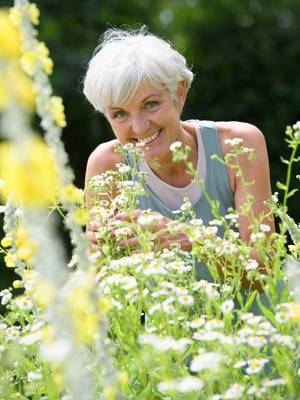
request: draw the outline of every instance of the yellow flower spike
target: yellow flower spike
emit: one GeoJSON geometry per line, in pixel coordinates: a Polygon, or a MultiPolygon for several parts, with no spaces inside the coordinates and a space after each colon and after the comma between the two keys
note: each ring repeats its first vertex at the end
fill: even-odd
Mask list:
{"type": "Polygon", "coordinates": [[[12,244],[12,239],[8,237],[4,237],[1,241],[1,246],[5,248],[10,247],[12,244]]]}
{"type": "Polygon", "coordinates": [[[35,93],[33,87],[32,81],[24,72],[21,68],[18,60],[8,60],[0,69],[0,111],[6,109],[12,105],[18,103],[24,107],[27,111],[32,112],[35,107],[35,93]]]}
{"type": "Polygon", "coordinates": [[[37,249],[37,245],[33,242],[32,241],[28,241],[27,243],[22,246],[17,250],[16,255],[17,259],[23,260],[23,261],[27,262],[31,262],[32,260],[32,258],[37,249]]]}
{"type": "Polygon", "coordinates": [[[54,372],[56,373],[53,373],[53,380],[56,385],[60,388],[63,389],[64,387],[64,378],[62,374],[63,373],[58,372],[54,372]]]}
{"type": "Polygon", "coordinates": [[[33,76],[35,72],[37,66],[37,62],[38,58],[36,53],[32,51],[25,51],[21,57],[20,60],[21,65],[23,69],[29,76],[33,76]]]}
{"type": "Polygon", "coordinates": [[[18,228],[16,234],[16,243],[17,247],[19,247],[23,246],[27,242],[28,236],[28,235],[25,229],[23,228],[18,228]]]}
{"type": "Polygon", "coordinates": [[[119,374],[118,379],[119,383],[123,386],[127,385],[129,380],[129,376],[127,372],[125,371],[124,371],[119,374]]]}
{"type": "Polygon", "coordinates": [[[29,6],[29,14],[31,22],[35,25],[37,25],[39,24],[39,20],[40,12],[36,4],[35,3],[31,3],[29,6]]]}
{"type": "MultiPolygon", "coordinates": [[[[10,94],[12,101],[20,102],[23,107],[28,111],[34,111],[36,102],[36,95],[33,86],[32,81],[24,72],[20,67],[18,63],[10,63],[7,69],[7,78],[10,83],[9,87],[7,89],[10,94]]],[[[1,88],[1,82],[0,85],[1,88]]]]}
{"type": "Polygon", "coordinates": [[[47,57],[49,56],[49,50],[45,43],[40,41],[39,43],[38,41],[37,48],[36,46],[38,52],[40,56],[47,57]]]}
{"type": "Polygon", "coordinates": [[[0,57],[9,58],[18,58],[21,53],[21,43],[19,30],[13,25],[9,12],[5,8],[0,11],[0,57]]]}
{"type": "Polygon", "coordinates": [[[20,10],[15,7],[13,7],[9,9],[9,17],[13,25],[18,26],[19,26],[22,20],[22,15],[20,11],[20,10]]]}
{"type": "Polygon", "coordinates": [[[292,305],[291,310],[291,316],[293,320],[299,323],[300,323],[300,304],[296,304],[296,303],[292,305]]]}
{"type": "Polygon", "coordinates": [[[117,394],[115,388],[111,387],[108,387],[104,389],[104,395],[107,400],[115,400],[117,398],[117,394]]]}
{"type": "Polygon", "coordinates": [[[112,304],[110,300],[106,297],[101,297],[98,301],[97,305],[100,312],[105,315],[106,314],[107,314],[112,307],[112,304]]]}
{"type": "Polygon", "coordinates": [[[20,280],[14,280],[12,284],[13,288],[18,289],[22,287],[23,287],[23,282],[20,280]]]}
{"type": "Polygon", "coordinates": [[[75,334],[76,338],[79,343],[89,344],[93,344],[97,340],[98,336],[98,323],[100,318],[99,314],[95,312],[93,305],[90,298],[90,289],[84,284],[89,282],[83,282],[83,287],[74,288],[68,297],[68,301],[69,313],[73,322],[75,330],[75,334]]]}
{"type": "Polygon", "coordinates": [[[89,214],[87,210],[83,209],[80,208],[75,211],[73,215],[74,220],[78,225],[83,226],[87,225],[89,217],[89,214]]]}
{"type": "Polygon", "coordinates": [[[47,207],[52,204],[59,187],[55,161],[47,145],[39,137],[29,137],[26,141],[21,150],[16,144],[4,142],[0,146],[0,177],[6,182],[2,189],[2,193],[5,198],[12,193],[15,202],[18,204],[31,207],[47,207]]]}
{"type": "Polygon", "coordinates": [[[8,254],[4,257],[4,261],[7,267],[10,268],[14,268],[16,267],[16,263],[17,261],[16,256],[11,254],[8,254]]]}
{"type": "Polygon", "coordinates": [[[63,200],[71,203],[84,204],[84,192],[83,190],[76,187],[72,184],[70,184],[61,189],[61,196],[63,200]]]}
{"type": "MultiPolygon", "coordinates": [[[[54,328],[51,326],[48,325],[42,328],[42,340],[47,343],[49,343],[53,341],[54,333],[54,328]]],[[[56,364],[53,364],[51,365],[53,369],[56,369],[60,366],[56,364]]]]}
{"type": "Polygon", "coordinates": [[[42,307],[47,307],[51,306],[54,302],[56,297],[55,287],[50,283],[45,281],[41,281],[34,285],[33,292],[32,296],[33,296],[35,302],[42,307]]]}
{"type": "MultiPolygon", "coordinates": [[[[43,68],[47,75],[51,75],[53,71],[53,67],[54,65],[52,59],[48,57],[42,57],[40,58],[43,68]]],[[[65,123],[64,127],[66,125],[65,123]]]]}
{"type": "Polygon", "coordinates": [[[61,97],[57,96],[52,96],[50,100],[49,111],[52,115],[57,125],[62,128],[66,126],[66,122],[63,102],[61,97]]]}

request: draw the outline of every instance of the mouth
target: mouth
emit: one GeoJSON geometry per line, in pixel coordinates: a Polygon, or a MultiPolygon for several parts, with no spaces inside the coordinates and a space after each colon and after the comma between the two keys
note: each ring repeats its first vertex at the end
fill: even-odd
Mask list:
{"type": "Polygon", "coordinates": [[[148,136],[138,140],[138,142],[142,144],[147,145],[155,141],[155,139],[159,136],[162,131],[162,129],[158,129],[150,135],[148,136]]]}

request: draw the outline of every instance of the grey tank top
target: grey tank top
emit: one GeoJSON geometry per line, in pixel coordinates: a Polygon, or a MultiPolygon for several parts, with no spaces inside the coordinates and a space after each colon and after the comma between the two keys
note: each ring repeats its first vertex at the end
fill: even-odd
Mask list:
{"type": "MultiPolygon", "coordinates": [[[[195,125],[197,124],[200,129],[196,129],[197,135],[201,135],[204,148],[206,163],[205,192],[207,192],[210,198],[219,202],[219,211],[221,215],[225,215],[228,211],[229,206],[234,208],[234,196],[232,191],[231,191],[229,179],[226,167],[218,161],[211,159],[211,156],[217,154],[222,160],[223,158],[217,128],[215,123],[211,121],[205,121],[191,120],[195,125]]],[[[168,218],[173,219],[175,218],[173,211],[169,208],[154,194],[149,186],[144,185],[148,195],[139,197],[139,201],[138,208],[144,210],[151,209],[160,213],[168,218]]],[[[206,226],[212,218],[213,219],[210,206],[204,194],[202,193],[200,198],[193,206],[193,208],[197,218],[201,218],[206,226]]],[[[132,166],[132,161],[129,156],[127,162],[132,166]]]]}
{"type": "MultiPolygon", "coordinates": [[[[190,120],[200,129],[196,129],[196,134],[201,136],[205,153],[206,165],[205,190],[208,194],[210,198],[219,202],[219,212],[222,216],[228,213],[228,208],[234,208],[234,196],[231,190],[229,179],[226,167],[218,161],[211,159],[211,156],[216,154],[223,159],[217,128],[215,122],[209,121],[190,120]]],[[[167,207],[151,190],[150,186],[144,185],[148,195],[139,197],[138,208],[144,210],[150,209],[158,212],[170,219],[175,219],[176,217],[172,210],[167,207]]],[[[197,218],[201,218],[204,224],[208,225],[209,221],[213,219],[211,208],[204,194],[202,192],[200,199],[192,206],[197,218]]],[[[197,279],[205,279],[212,282],[213,280],[206,266],[202,262],[196,261],[197,279]]],[[[126,159],[126,163],[133,167],[134,165],[133,161],[130,156],[126,159]]],[[[218,233],[222,235],[222,229],[218,233]]]]}
{"type": "MultiPolygon", "coordinates": [[[[197,134],[201,135],[205,152],[206,166],[205,191],[209,194],[210,198],[219,202],[219,214],[226,215],[229,208],[234,208],[234,195],[230,187],[229,177],[225,166],[217,160],[212,160],[211,156],[215,154],[223,159],[216,123],[211,121],[190,120],[194,123],[198,125],[199,129],[196,129],[197,134]]],[[[168,218],[175,219],[176,217],[168,207],[159,200],[146,184],[145,187],[150,196],[142,196],[139,200],[138,208],[145,210],[150,209],[157,211],[168,218]]],[[[209,221],[213,219],[213,217],[210,206],[203,193],[201,197],[193,206],[197,218],[201,218],[204,224],[208,225],[209,221]]],[[[196,278],[199,280],[204,279],[213,283],[213,279],[207,267],[201,261],[195,260],[196,272],[196,278]]],[[[255,299],[249,311],[259,315],[262,313],[255,299]]],[[[268,309],[270,305],[265,294],[261,292],[260,297],[261,301],[268,309]]],[[[277,286],[277,294],[281,294],[284,286],[284,282],[279,282],[277,286]]],[[[132,166],[134,164],[129,155],[125,162],[132,166]]],[[[218,232],[219,237],[223,235],[222,228],[218,232]]],[[[246,292],[242,289],[242,294],[246,297],[246,292]]]]}

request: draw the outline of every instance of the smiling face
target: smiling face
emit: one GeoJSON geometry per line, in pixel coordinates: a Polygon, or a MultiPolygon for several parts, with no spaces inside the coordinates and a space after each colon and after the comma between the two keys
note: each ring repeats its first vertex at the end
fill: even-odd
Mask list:
{"type": "Polygon", "coordinates": [[[164,158],[170,158],[170,153],[169,146],[175,141],[181,140],[182,131],[180,123],[180,112],[184,103],[186,90],[184,84],[180,83],[178,87],[178,98],[175,106],[168,90],[155,88],[143,82],[139,87],[132,99],[121,107],[112,107],[108,109],[107,118],[117,138],[121,144],[141,142],[145,143],[145,150],[144,155],[146,159],[153,159],[164,160],[164,158]]]}

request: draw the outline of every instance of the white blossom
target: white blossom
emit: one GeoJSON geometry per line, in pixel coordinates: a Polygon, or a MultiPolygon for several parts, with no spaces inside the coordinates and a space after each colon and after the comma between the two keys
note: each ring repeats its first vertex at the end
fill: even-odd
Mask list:
{"type": "Polygon", "coordinates": [[[173,152],[177,149],[181,148],[182,146],[182,142],[178,141],[176,141],[172,143],[169,148],[171,148],[169,149],[173,152]]]}
{"type": "Polygon", "coordinates": [[[231,300],[228,300],[224,301],[221,305],[221,310],[223,313],[224,314],[230,313],[234,308],[234,304],[233,300],[229,299],[231,300]]]}
{"type": "Polygon", "coordinates": [[[236,383],[235,383],[231,385],[223,395],[222,398],[225,400],[230,400],[237,399],[241,398],[243,394],[245,389],[243,385],[236,383]]]}
{"type": "Polygon", "coordinates": [[[224,143],[229,145],[231,146],[235,146],[240,145],[243,143],[243,139],[241,138],[236,138],[238,137],[230,139],[226,139],[225,138],[224,143]]]}
{"type": "Polygon", "coordinates": [[[215,370],[219,369],[222,359],[223,361],[223,357],[220,353],[214,352],[208,352],[206,353],[201,353],[194,358],[193,359],[191,363],[190,369],[194,372],[198,372],[207,369],[211,370],[215,370]]]}

